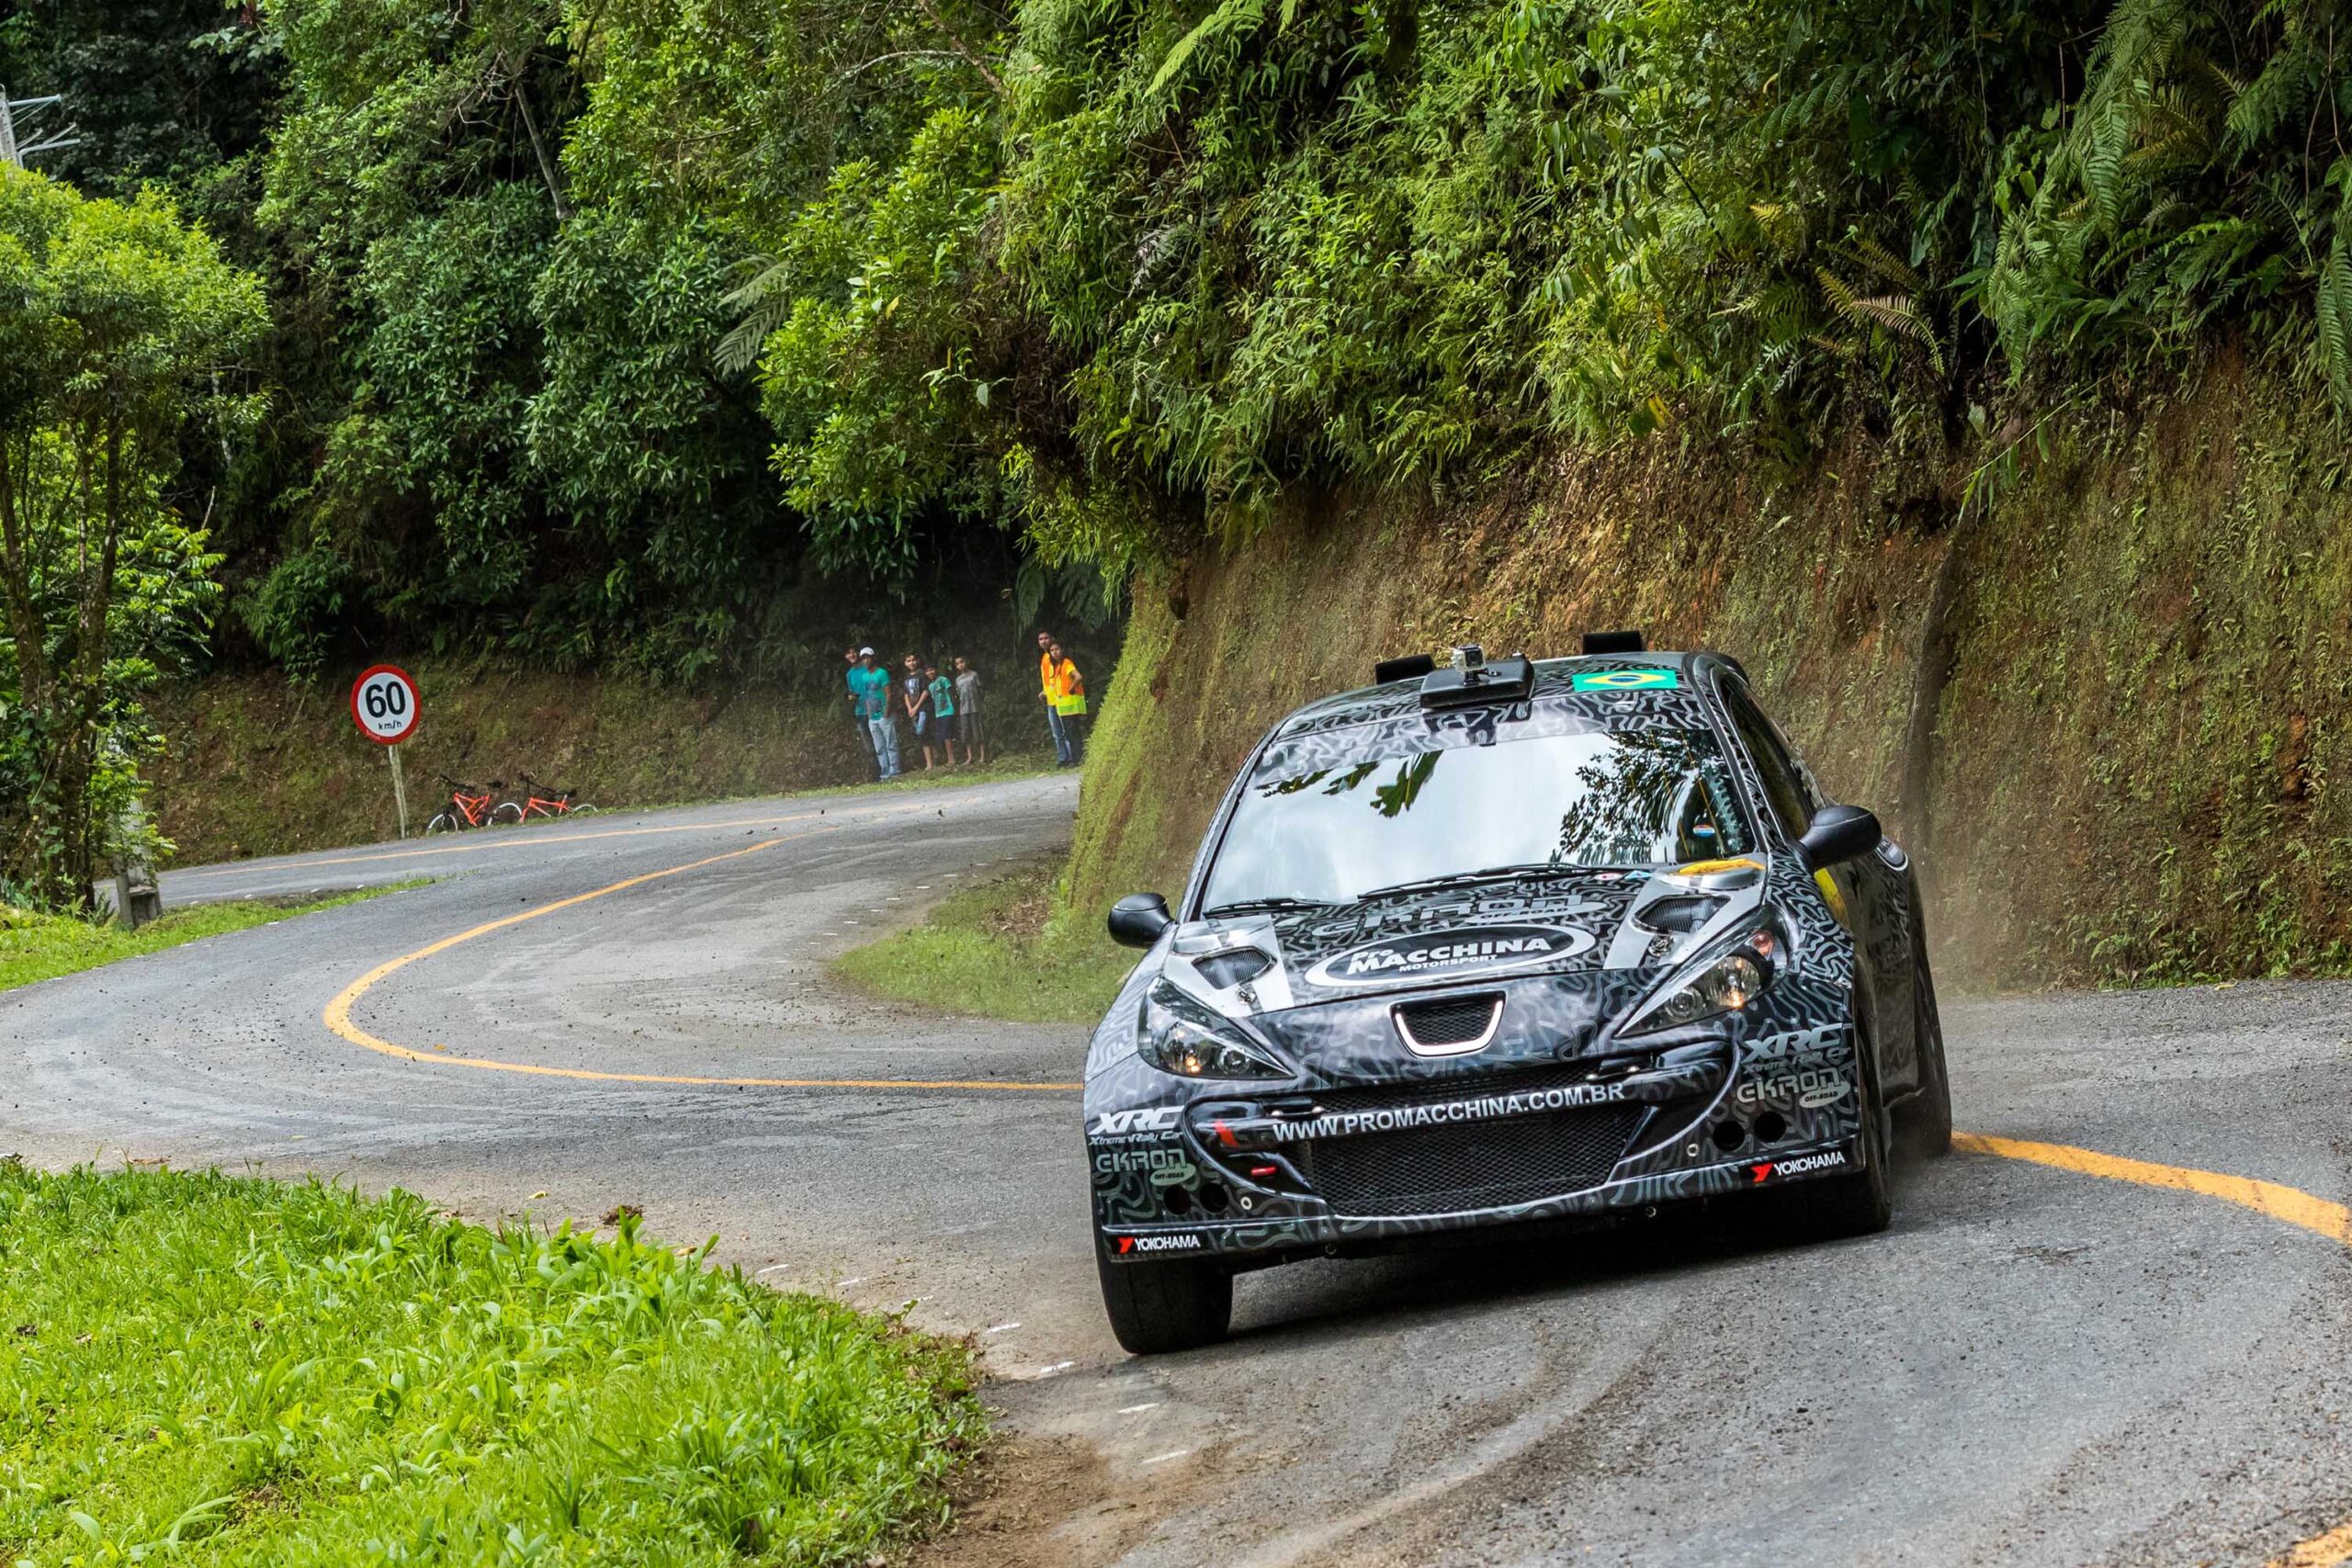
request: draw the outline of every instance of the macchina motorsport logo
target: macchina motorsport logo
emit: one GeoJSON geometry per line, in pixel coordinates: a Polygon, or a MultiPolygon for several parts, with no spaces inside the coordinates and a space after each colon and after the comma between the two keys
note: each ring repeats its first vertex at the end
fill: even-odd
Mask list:
{"type": "Polygon", "coordinates": [[[1316,964],[1305,976],[1309,984],[1328,987],[1386,985],[1400,980],[1436,979],[1533,964],[1577,954],[1594,946],[1597,939],[1584,930],[1547,925],[1495,925],[1457,931],[1439,935],[1385,939],[1340,952],[1316,964]]]}

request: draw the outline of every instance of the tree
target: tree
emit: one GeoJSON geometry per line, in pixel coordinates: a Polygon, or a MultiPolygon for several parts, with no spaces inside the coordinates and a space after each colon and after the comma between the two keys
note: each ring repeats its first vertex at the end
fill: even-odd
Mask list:
{"type": "Polygon", "coordinates": [[[116,811],[134,788],[137,759],[155,743],[135,703],[142,685],[200,645],[217,598],[202,529],[187,527],[164,500],[183,429],[193,417],[235,417],[244,401],[220,389],[266,319],[258,281],[224,263],[214,242],[152,190],[129,203],[87,198],[40,175],[0,170],[0,604],[6,628],[0,649],[0,862],[6,876],[42,903],[86,906],[116,811]]]}

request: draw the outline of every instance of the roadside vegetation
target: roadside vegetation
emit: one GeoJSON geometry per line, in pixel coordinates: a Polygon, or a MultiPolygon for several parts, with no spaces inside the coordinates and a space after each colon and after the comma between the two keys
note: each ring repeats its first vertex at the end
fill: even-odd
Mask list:
{"type": "Polygon", "coordinates": [[[1074,911],[1057,897],[1057,864],[1043,861],[949,896],[919,925],[849,953],[837,961],[837,973],[865,990],[890,999],[984,1016],[1035,1023],[1092,1023],[1100,1018],[1135,963],[1136,954],[1112,943],[1100,920],[1074,911]]]}
{"type": "Polygon", "coordinates": [[[625,1214],[616,1235],[486,1229],[445,1219],[411,1193],[368,1200],[342,1188],[165,1171],[45,1174],[0,1161],[0,1543],[15,1560],[91,1564],[186,1558],[217,1564],[625,1562],[650,1566],[858,1563],[944,1516],[943,1479],[983,1428],[967,1350],[816,1297],[775,1294],[692,1249],[652,1245],[625,1214]]]}
{"type": "Polygon", "coordinates": [[[295,903],[240,899],[173,910],[135,931],[110,919],[51,914],[0,903],[0,992],[191,942],[307,915],[425,885],[421,879],[364,889],[329,897],[295,903]]]}
{"type": "MultiPolygon", "coordinates": [[[[15,530],[0,671],[0,874],[63,904],[121,837],[158,739],[136,700],[155,677],[219,659],[312,682],[389,649],[559,677],[586,671],[697,694],[785,689],[825,709],[844,641],[938,650],[959,616],[1111,637],[1143,587],[1183,618],[1189,575],[1312,518],[1345,564],[1407,529],[1435,546],[1473,509],[1545,472],[1729,475],[1687,504],[1700,591],[1657,597],[1693,617],[1724,568],[1836,515],[1838,549],[1921,565],[1928,584],[1877,644],[1917,652],[1899,735],[1905,809],[1930,785],[1949,660],[1989,554],[1969,533],[2037,469],[2147,436],[2197,450],[2210,429],[2155,429],[2200,376],[2245,374],[2295,411],[2295,483],[2336,492],[2352,398],[2352,65],[2320,0],[943,0],[752,5],[734,0],[270,0],[225,13],[214,0],[54,0],[0,29],[0,75],[17,95],[62,93],[78,140],[0,186],[0,273],[17,283],[0,337],[15,530]],[[1874,493],[1851,513],[1839,478],[1868,468],[1874,493]]],[[[2211,943],[2174,933],[2154,893],[2075,934],[2130,972],[2202,967],[2211,943]]],[[[1537,572],[1501,600],[1466,570],[1391,621],[1481,632],[1532,603],[1591,604],[1537,572]]],[[[1597,558],[1606,508],[1657,509],[1601,481],[1553,512],[1553,566],[1597,558]]],[[[1246,725],[1276,677],[1263,661],[1187,656],[1175,665],[1245,699],[1205,721],[1246,725]]],[[[2040,857],[2122,858],[2146,847],[2035,811],[2021,819],[2040,857]]],[[[2196,748],[2177,682],[2132,708],[2161,755],[2196,748]]],[[[2344,707],[2335,694],[2265,742],[2288,758],[2321,752],[2344,707]]],[[[2228,917],[2286,952],[2307,919],[2249,893],[2228,917]]],[[[2200,583],[2178,610],[2136,607],[2114,655],[2201,616],[2200,583]]],[[[1315,592],[1282,608],[1283,628],[1309,638],[1356,610],[1315,592]]],[[[2127,604],[2166,572],[2126,527],[2127,604]]],[[[1795,668],[1784,637],[1743,651],[1767,682],[1795,668]]],[[[1180,737],[1229,769],[1238,733],[1180,737]]],[[[1847,637],[1884,604],[1826,604],[1847,637]]],[[[2242,694],[2224,728],[2245,737],[2261,705],[2242,694]]]]}

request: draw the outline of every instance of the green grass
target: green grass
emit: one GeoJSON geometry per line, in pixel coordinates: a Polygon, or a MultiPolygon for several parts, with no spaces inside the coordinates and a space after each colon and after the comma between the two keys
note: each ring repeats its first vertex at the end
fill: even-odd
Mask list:
{"type": "Polygon", "coordinates": [[[0,992],[199,939],[242,930],[425,885],[425,879],[415,879],[293,905],[257,900],[229,901],[173,911],[134,931],[110,921],[96,922],[74,917],[48,915],[0,905],[0,992]]]}
{"type": "Polygon", "coordinates": [[[783,1295],[639,1237],[627,1217],[613,1240],[571,1231],[499,1233],[445,1220],[413,1194],[365,1200],[345,1188],[169,1172],[44,1174],[0,1161],[0,1559],[68,1566],[187,1557],[209,1564],[624,1562],[646,1565],[854,1562],[944,1513],[942,1477],[982,1429],[967,1351],[817,1297],[783,1295]]]}
{"type": "Polygon", "coordinates": [[[874,995],[984,1016],[1037,1023],[1091,1023],[1099,1020],[1137,956],[1112,943],[1099,922],[1057,908],[1054,863],[1039,863],[956,894],[943,901],[925,923],[844,954],[836,963],[836,973],[874,995]]]}

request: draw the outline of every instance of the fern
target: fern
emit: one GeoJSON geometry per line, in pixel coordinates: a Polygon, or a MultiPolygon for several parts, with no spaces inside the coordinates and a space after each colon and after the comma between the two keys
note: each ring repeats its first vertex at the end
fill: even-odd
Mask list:
{"type": "Polygon", "coordinates": [[[768,338],[787,321],[797,302],[787,265],[772,257],[756,256],[746,265],[752,275],[747,281],[723,297],[724,304],[742,310],[741,320],[723,337],[712,354],[718,367],[730,375],[741,372],[756,363],[768,338]]]}
{"type": "Polygon", "coordinates": [[[2340,412],[2352,412],[2352,254],[2347,254],[2346,220],[2340,216],[2327,254],[2320,271],[2316,294],[2317,342],[2323,370],[2340,412]]]}
{"type": "MultiPolygon", "coordinates": [[[[1265,17],[1265,0],[1223,0],[1204,18],[1171,47],[1146,89],[1147,96],[1157,96],[1202,46],[1227,33],[1252,29],[1263,24],[1265,17]]],[[[1284,0],[1282,19],[1285,28],[1293,17],[1295,0],[1284,0]]]]}

